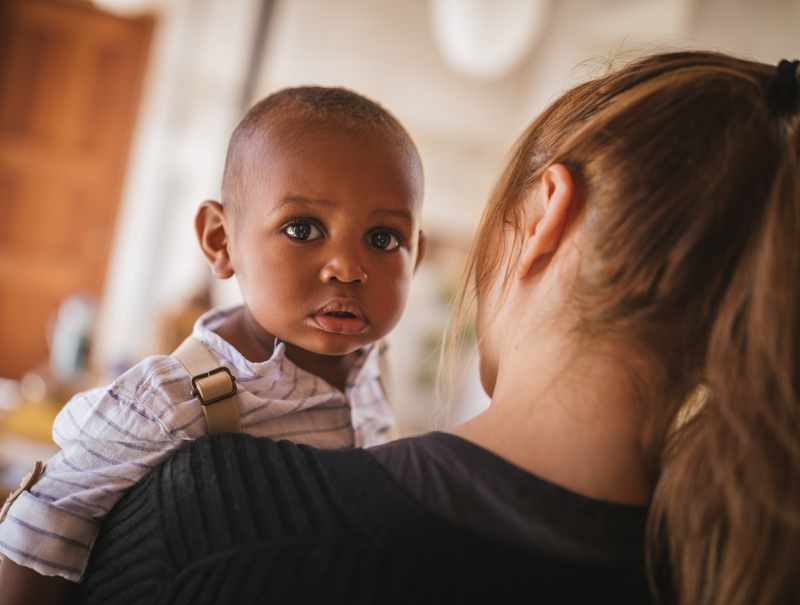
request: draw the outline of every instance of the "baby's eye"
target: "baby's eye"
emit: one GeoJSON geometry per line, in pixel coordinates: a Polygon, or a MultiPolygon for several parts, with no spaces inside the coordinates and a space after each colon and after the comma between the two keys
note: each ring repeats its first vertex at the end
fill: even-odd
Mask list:
{"type": "Polygon", "coordinates": [[[378,231],[368,235],[367,240],[370,245],[382,251],[390,251],[395,249],[400,246],[400,241],[398,237],[390,232],[382,231],[378,231]]]}
{"type": "Polygon", "coordinates": [[[302,241],[311,241],[322,237],[322,232],[317,226],[309,222],[296,222],[286,226],[283,230],[288,236],[294,239],[302,241]]]}

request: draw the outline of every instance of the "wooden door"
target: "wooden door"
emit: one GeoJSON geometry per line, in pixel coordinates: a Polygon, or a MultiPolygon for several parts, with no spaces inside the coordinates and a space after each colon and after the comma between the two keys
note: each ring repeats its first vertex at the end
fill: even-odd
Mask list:
{"type": "Polygon", "coordinates": [[[153,25],[152,18],[125,19],[105,14],[87,2],[44,0],[0,0],[0,223],[0,377],[17,378],[47,359],[46,325],[63,298],[78,292],[100,298],[153,25]]]}

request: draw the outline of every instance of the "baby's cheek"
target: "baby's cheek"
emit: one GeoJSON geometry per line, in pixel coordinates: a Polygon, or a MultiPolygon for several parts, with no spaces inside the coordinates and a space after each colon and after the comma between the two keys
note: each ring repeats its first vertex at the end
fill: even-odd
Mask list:
{"type": "Polygon", "coordinates": [[[382,288],[380,305],[383,327],[386,332],[390,331],[397,323],[401,317],[406,305],[409,291],[410,280],[393,280],[382,288]]]}

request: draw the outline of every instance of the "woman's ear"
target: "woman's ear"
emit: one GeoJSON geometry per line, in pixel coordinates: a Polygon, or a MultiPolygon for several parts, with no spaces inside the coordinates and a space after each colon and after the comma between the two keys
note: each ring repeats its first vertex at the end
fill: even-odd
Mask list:
{"type": "Polygon", "coordinates": [[[201,249],[209,264],[215,277],[222,279],[230,278],[235,272],[227,249],[228,241],[224,211],[221,205],[215,201],[205,201],[200,205],[195,218],[195,229],[201,249]]]}
{"type": "Polygon", "coordinates": [[[524,239],[520,256],[518,261],[517,276],[522,279],[529,274],[538,260],[554,253],[561,242],[574,200],[575,191],[572,176],[567,168],[560,164],[553,164],[544,171],[539,186],[533,193],[531,202],[538,210],[525,227],[524,239]]]}

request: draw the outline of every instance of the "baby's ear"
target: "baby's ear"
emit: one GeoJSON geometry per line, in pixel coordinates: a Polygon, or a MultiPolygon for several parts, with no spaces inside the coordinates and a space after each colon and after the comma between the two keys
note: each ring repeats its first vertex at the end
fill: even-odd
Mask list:
{"type": "Polygon", "coordinates": [[[233,266],[227,249],[228,237],[226,230],[226,221],[223,208],[218,202],[209,200],[202,203],[199,208],[195,220],[195,227],[200,247],[210,266],[215,277],[222,279],[230,278],[234,273],[233,266]]]}

